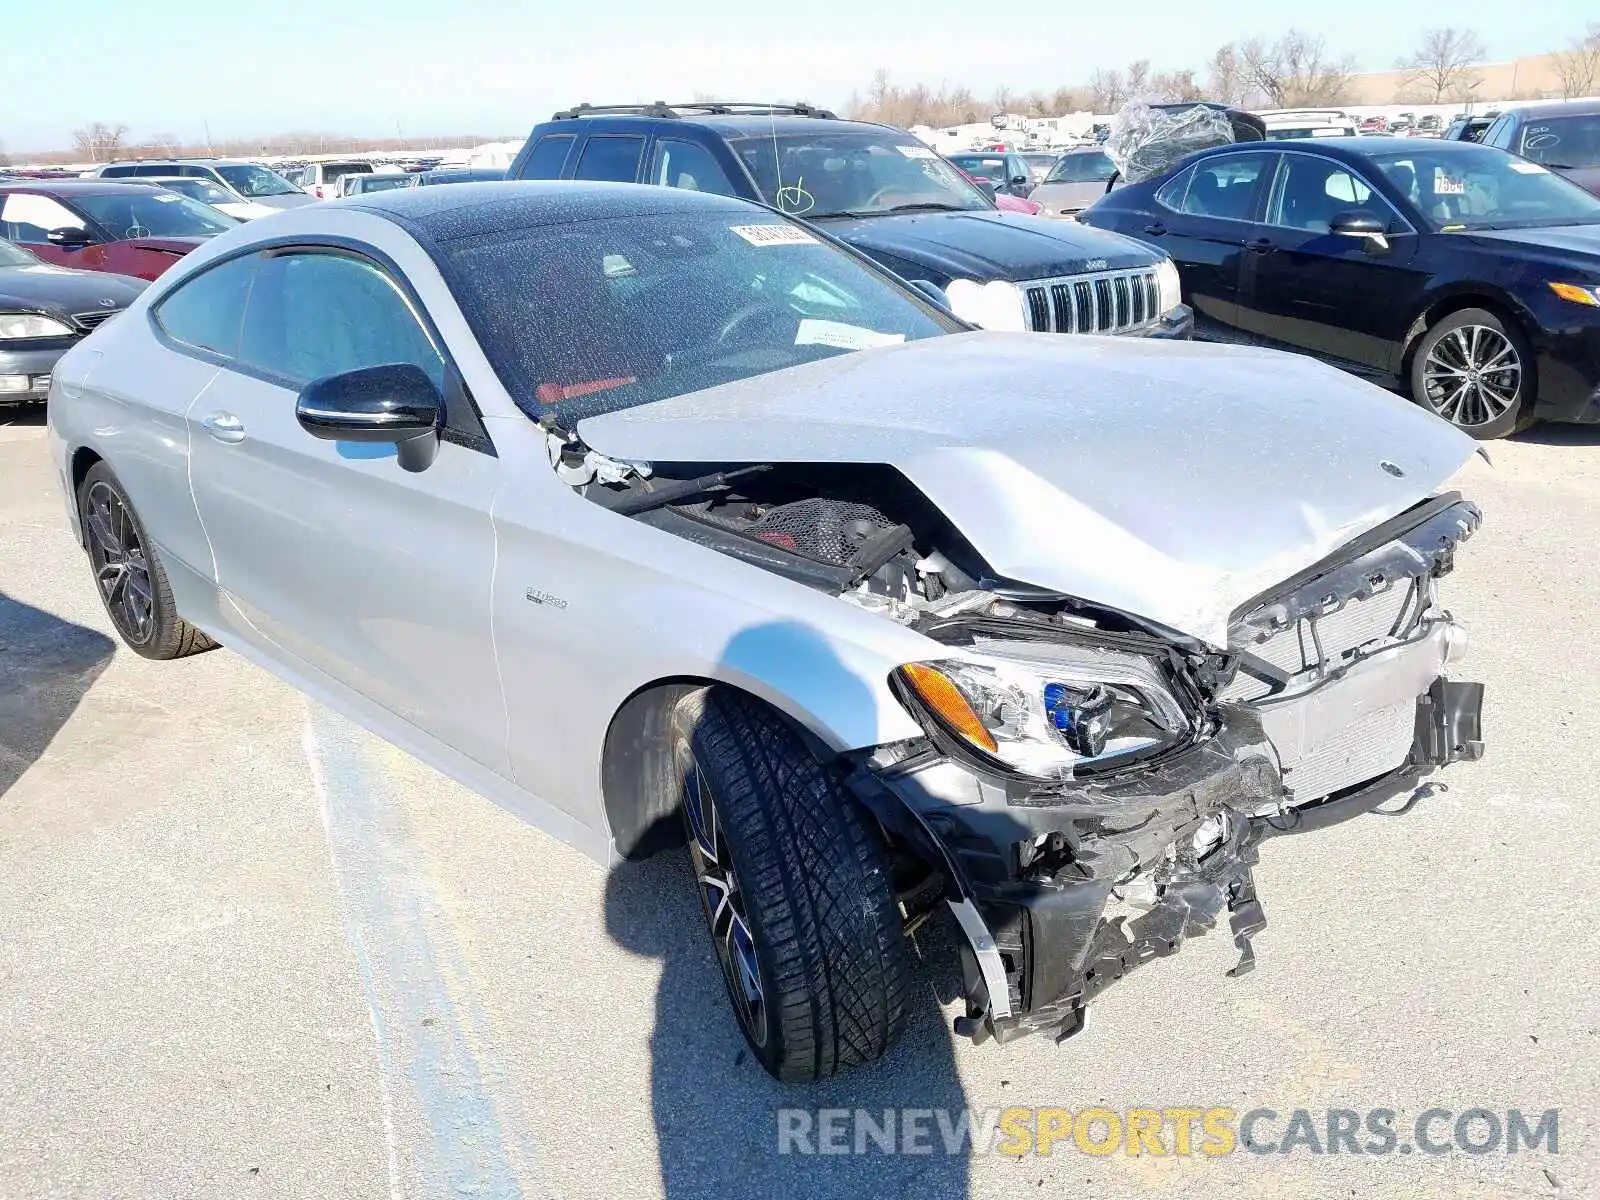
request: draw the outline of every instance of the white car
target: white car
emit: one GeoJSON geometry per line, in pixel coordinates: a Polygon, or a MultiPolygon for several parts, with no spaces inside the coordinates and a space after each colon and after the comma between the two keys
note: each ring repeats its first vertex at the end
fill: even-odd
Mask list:
{"type": "Polygon", "coordinates": [[[198,177],[173,177],[157,176],[134,179],[129,182],[153,185],[184,195],[241,220],[250,220],[272,215],[281,210],[253,201],[242,200],[234,193],[206,179],[198,177]]]}
{"type": "Polygon", "coordinates": [[[337,197],[339,180],[346,175],[372,173],[374,169],[371,163],[363,161],[344,161],[340,162],[320,162],[308,164],[300,170],[295,178],[295,182],[302,190],[318,199],[331,199],[337,197]]]}
{"type": "MultiPolygon", "coordinates": [[[[733,1010],[758,1062],[782,1080],[811,1081],[884,1053],[904,1025],[911,985],[907,933],[941,910],[961,929],[967,1009],[956,1030],[977,1039],[1078,1032],[1088,1001],[1120,976],[1226,921],[1247,970],[1264,919],[1251,872],[1266,839],[1360,815],[1445,764],[1479,755],[1482,686],[1446,678],[1464,637],[1438,593],[1479,512],[1447,487],[1475,443],[1418,407],[1310,359],[1260,350],[1154,340],[976,331],[856,252],[773,210],[706,192],[613,183],[469,183],[395,190],[233,229],[189,254],[56,367],[48,407],[50,445],[94,581],[123,640],[147,658],[170,659],[223,643],[602,862],[684,840],[733,1010]]],[[[1346,866],[1334,856],[1320,885],[1347,903],[1346,866]]],[[[1347,998],[1311,996],[1329,1021],[1347,1016],[1347,998]]]]}
{"type": "Polygon", "coordinates": [[[213,160],[171,159],[115,162],[103,165],[88,173],[90,177],[106,179],[124,179],[144,182],[159,179],[190,178],[202,179],[231,194],[234,203],[258,205],[275,210],[291,208],[311,203],[305,194],[278,174],[262,164],[240,160],[213,160]]]}

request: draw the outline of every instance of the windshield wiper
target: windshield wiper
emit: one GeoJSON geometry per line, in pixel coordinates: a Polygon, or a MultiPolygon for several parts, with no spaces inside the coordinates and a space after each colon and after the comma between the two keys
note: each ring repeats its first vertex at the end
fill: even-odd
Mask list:
{"type": "Polygon", "coordinates": [[[878,208],[851,209],[802,214],[808,219],[844,216],[855,218],[862,218],[899,213],[921,211],[979,211],[967,206],[944,202],[918,202],[878,208]]]}

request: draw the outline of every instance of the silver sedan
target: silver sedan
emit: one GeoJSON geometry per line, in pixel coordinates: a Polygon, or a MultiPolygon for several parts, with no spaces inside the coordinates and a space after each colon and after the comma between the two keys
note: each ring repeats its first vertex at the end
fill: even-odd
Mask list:
{"type": "Polygon", "coordinates": [[[1264,840],[1360,815],[1444,765],[1479,755],[1481,687],[1446,677],[1463,635],[1438,598],[1456,550],[1480,518],[1447,484],[1474,444],[1432,416],[1328,366],[1265,351],[1137,340],[980,332],[826,235],[767,209],[703,193],[604,184],[462,184],[335,201],[227,232],[193,253],[58,365],[49,400],[50,436],[69,510],[112,621],[135,652],[164,660],[225,644],[502,805],[605,861],[685,843],[734,1014],[758,1061],[780,1079],[810,1081],[883,1054],[906,1021],[910,931],[943,912],[964,934],[966,1013],[956,1028],[977,1040],[1081,1029],[1086,1003],[1114,979],[1226,920],[1246,970],[1264,919],[1251,872],[1264,840]]]}

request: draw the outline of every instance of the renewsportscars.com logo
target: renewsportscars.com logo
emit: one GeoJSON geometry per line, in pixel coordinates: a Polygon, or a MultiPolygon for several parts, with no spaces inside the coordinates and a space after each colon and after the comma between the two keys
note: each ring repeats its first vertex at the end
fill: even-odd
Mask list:
{"type": "Polygon", "coordinates": [[[1004,1109],[777,1109],[777,1147],[780,1154],[863,1155],[870,1154],[945,1155],[998,1153],[1016,1156],[1075,1151],[1090,1155],[1223,1156],[1243,1151],[1260,1155],[1303,1153],[1376,1155],[1511,1154],[1525,1150],[1559,1154],[1559,1109],[1545,1109],[1534,1118],[1519,1108],[1505,1110],[1428,1108],[1409,1121],[1392,1109],[1296,1109],[1282,1114],[1266,1106],[1243,1111],[1227,1107],[1185,1107],[1113,1109],[1103,1108],[1012,1107],[1004,1109]]]}

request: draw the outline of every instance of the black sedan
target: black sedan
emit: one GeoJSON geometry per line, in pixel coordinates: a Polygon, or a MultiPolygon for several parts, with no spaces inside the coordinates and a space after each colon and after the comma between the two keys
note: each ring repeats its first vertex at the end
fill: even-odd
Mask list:
{"type": "Polygon", "coordinates": [[[1111,192],[1081,215],[1082,222],[1134,236],[1168,252],[1178,264],[1185,297],[1197,313],[1197,336],[1299,349],[1409,391],[1414,399],[1477,438],[1498,438],[1537,419],[1600,423],[1600,200],[1541,166],[1486,146],[1432,139],[1346,138],[1217,148],[1191,156],[1161,175],[1111,192]]]}
{"type": "Polygon", "coordinates": [[[45,400],[53,367],[62,354],[98,325],[120,312],[148,285],[142,280],[100,272],[75,270],[49,265],[8,241],[0,240],[0,406],[45,400]]]}

